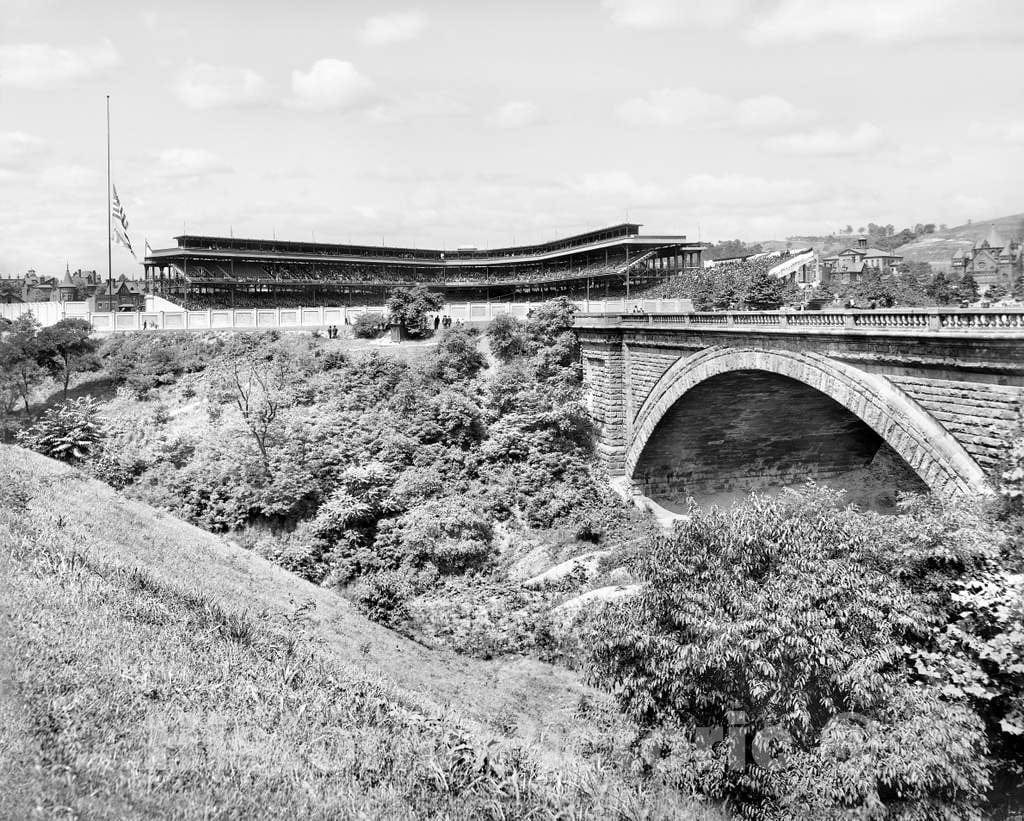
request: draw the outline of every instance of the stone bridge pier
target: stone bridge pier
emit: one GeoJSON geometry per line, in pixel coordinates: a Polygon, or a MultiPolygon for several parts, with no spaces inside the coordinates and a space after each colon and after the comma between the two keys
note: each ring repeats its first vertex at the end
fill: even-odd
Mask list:
{"type": "Polygon", "coordinates": [[[611,474],[628,478],[637,492],[659,501],[796,484],[809,479],[824,481],[858,472],[865,481],[884,481],[906,490],[928,489],[946,496],[989,493],[993,474],[1020,429],[1024,399],[1024,311],[918,309],[862,312],[633,314],[577,316],[576,328],[582,347],[587,402],[599,434],[598,453],[611,474]]]}

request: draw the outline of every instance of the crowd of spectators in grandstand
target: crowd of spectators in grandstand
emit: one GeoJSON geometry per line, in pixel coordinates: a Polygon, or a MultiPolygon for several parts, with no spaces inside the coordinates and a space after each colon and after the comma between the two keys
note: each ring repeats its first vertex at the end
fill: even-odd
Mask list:
{"type": "Polygon", "coordinates": [[[345,282],[363,284],[387,283],[396,284],[459,284],[463,283],[476,284],[523,282],[540,282],[613,275],[624,272],[625,257],[616,259],[560,268],[549,266],[468,268],[452,266],[430,268],[336,265],[238,265],[229,267],[195,264],[189,267],[188,280],[193,283],[202,281],[245,282],[345,282]]]}
{"type": "Polygon", "coordinates": [[[688,271],[651,286],[637,288],[633,292],[636,296],[651,299],[666,299],[687,298],[692,299],[697,310],[741,309],[754,280],[765,275],[788,256],[788,251],[780,254],[757,255],[743,259],[717,261],[713,266],[695,271],[688,271]]]}

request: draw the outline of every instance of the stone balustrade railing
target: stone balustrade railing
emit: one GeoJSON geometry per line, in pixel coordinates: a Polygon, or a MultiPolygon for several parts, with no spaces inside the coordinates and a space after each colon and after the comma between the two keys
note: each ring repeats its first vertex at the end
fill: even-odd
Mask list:
{"type": "Polygon", "coordinates": [[[775,311],[753,312],[725,312],[582,314],[577,316],[577,327],[607,327],[611,325],[635,326],[642,325],[727,329],[741,329],[845,330],[928,332],[955,331],[999,331],[1024,333],[1024,308],[953,309],[939,308],[858,310],[793,312],[775,311]]]}

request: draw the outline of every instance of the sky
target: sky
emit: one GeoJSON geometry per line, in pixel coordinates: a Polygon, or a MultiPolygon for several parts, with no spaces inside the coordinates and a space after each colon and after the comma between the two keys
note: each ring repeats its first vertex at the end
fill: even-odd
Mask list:
{"type": "MultiPolygon", "coordinates": [[[[0,0],[0,274],[63,272],[64,267],[106,270],[105,97],[110,94],[113,179],[128,217],[134,249],[170,247],[184,233],[446,248],[538,242],[622,221],[642,222],[644,233],[686,234],[689,238],[762,240],[876,224],[965,223],[1024,211],[1024,2],[1017,0],[457,0],[426,2],[281,0],[0,0]]],[[[114,274],[139,272],[130,253],[115,246],[114,274]]]]}

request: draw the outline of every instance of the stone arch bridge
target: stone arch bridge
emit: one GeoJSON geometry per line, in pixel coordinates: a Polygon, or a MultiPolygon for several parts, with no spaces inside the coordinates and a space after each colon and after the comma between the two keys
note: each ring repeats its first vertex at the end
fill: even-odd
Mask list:
{"type": "Polygon", "coordinates": [[[656,500],[797,483],[809,478],[824,481],[858,471],[873,471],[909,489],[925,486],[942,495],[982,494],[990,489],[992,474],[1020,427],[1024,405],[1024,311],[920,309],[860,312],[776,312],[579,315],[575,326],[581,342],[588,405],[599,432],[598,452],[612,475],[628,477],[637,491],[656,500]]]}

